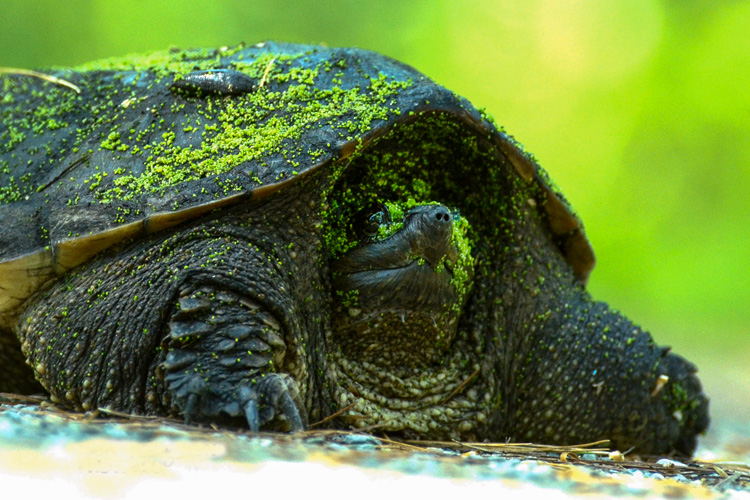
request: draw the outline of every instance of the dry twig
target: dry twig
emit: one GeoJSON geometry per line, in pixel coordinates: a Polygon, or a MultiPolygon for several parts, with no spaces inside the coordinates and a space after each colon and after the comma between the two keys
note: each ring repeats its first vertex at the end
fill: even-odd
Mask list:
{"type": "Polygon", "coordinates": [[[0,74],[5,74],[27,76],[38,78],[58,85],[64,86],[73,90],[80,95],[81,89],[72,83],[62,79],[36,71],[16,68],[0,67],[0,74]]]}

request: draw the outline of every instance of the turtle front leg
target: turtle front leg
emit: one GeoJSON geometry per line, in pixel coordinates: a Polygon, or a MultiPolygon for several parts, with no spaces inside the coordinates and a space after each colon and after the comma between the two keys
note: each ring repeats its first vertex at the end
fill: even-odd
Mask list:
{"type": "Polygon", "coordinates": [[[156,372],[164,383],[163,405],[173,412],[182,415],[186,422],[219,422],[244,418],[252,432],[267,427],[296,431],[306,428],[306,419],[297,384],[291,376],[275,371],[282,366],[286,352],[282,327],[274,315],[256,301],[235,291],[214,285],[205,285],[194,288],[188,286],[181,291],[168,325],[168,332],[161,344],[163,359],[156,372]]]}

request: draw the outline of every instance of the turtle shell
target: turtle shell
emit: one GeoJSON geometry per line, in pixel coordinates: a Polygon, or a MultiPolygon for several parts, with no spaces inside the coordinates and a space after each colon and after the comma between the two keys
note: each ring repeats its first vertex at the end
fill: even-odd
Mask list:
{"type": "Polygon", "coordinates": [[[541,168],[521,146],[472,105],[406,65],[370,51],[263,42],[257,45],[205,50],[172,51],[100,61],[76,68],[47,72],[59,80],[47,81],[24,74],[3,76],[0,104],[0,267],[0,326],[13,327],[24,301],[58,277],[121,241],[160,231],[219,208],[268,195],[317,169],[344,164],[399,126],[432,115],[444,115],[489,143],[493,161],[510,165],[522,182],[535,187],[530,203],[538,209],[557,245],[579,280],[584,284],[594,264],[594,255],[577,217],[541,168]]]}

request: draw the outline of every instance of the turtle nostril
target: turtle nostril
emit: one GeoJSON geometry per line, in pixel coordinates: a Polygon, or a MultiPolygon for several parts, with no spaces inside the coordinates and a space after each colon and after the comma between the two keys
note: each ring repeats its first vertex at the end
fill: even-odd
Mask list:
{"type": "Polygon", "coordinates": [[[450,215],[451,214],[438,212],[435,217],[436,217],[436,220],[440,221],[442,220],[446,222],[450,220],[450,215]]]}

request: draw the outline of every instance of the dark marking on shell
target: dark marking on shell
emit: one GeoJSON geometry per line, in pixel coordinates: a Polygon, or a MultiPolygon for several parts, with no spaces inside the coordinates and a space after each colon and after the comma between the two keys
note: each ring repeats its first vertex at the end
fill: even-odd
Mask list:
{"type": "Polygon", "coordinates": [[[222,95],[239,95],[255,91],[258,87],[255,80],[247,75],[238,71],[229,69],[216,69],[210,70],[195,71],[174,82],[171,87],[172,92],[190,96],[198,96],[207,94],[222,95]]]}

